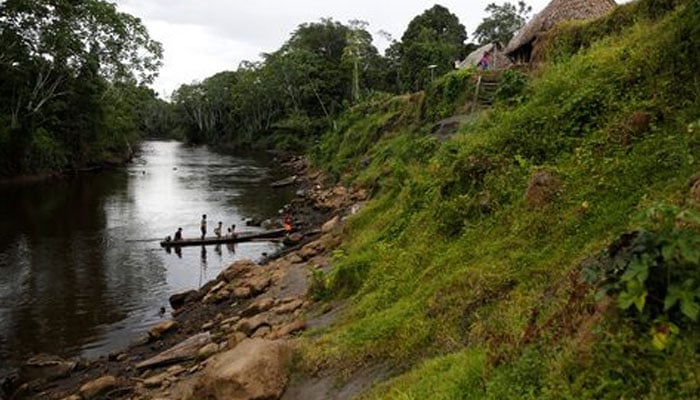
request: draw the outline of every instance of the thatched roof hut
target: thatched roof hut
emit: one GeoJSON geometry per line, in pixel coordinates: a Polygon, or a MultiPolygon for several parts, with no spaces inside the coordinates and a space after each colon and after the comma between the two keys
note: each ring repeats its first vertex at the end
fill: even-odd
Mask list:
{"type": "Polygon", "coordinates": [[[497,42],[484,45],[471,53],[462,61],[455,64],[456,69],[464,69],[474,67],[476,67],[483,56],[486,52],[492,52],[490,69],[500,70],[509,67],[512,63],[508,57],[503,52],[503,46],[497,42]]]}
{"type": "Polygon", "coordinates": [[[532,18],[524,27],[519,30],[505,49],[505,53],[513,60],[517,62],[529,62],[538,36],[542,32],[547,31],[560,22],[570,20],[581,20],[598,18],[606,14],[612,10],[617,6],[615,0],[552,0],[550,4],[539,13],[532,18]]]}

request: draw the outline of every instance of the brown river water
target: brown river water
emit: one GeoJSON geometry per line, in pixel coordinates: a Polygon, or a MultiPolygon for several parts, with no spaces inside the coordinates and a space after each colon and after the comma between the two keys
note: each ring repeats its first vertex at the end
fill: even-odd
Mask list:
{"type": "Polygon", "coordinates": [[[180,254],[166,252],[157,241],[182,227],[186,238],[198,235],[201,215],[207,213],[210,233],[219,220],[226,226],[236,224],[240,231],[260,229],[245,227],[244,218],[263,219],[276,216],[280,208],[293,197],[292,189],[272,189],[269,183],[285,175],[267,155],[222,154],[203,147],[188,147],[178,142],[143,142],[141,157],[125,169],[34,183],[0,185],[0,377],[10,372],[31,355],[43,353],[94,358],[125,347],[146,329],[169,314],[168,297],[174,293],[197,288],[213,278],[233,261],[242,258],[257,259],[278,249],[279,244],[263,242],[218,246],[183,248],[180,254]],[[165,315],[159,315],[161,306],[168,310],[165,315]]]}

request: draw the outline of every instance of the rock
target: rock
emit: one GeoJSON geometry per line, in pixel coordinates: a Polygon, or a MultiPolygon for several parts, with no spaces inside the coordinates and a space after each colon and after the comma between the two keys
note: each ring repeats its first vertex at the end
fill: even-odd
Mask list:
{"type": "Polygon", "coordinates": [[[260,267],[256,263],[250,260],[239,260],[234,263],[225,270],[220,273],[217,279],[224,280],[229,283],[233,282],[234,280],[243,276],[249,273],[255,268],[260,267]]]}
{"type": "Polygon", "coordinates": [[[239,299],[246,299],[251,297],[252,296],[252,292],[250,288],[246,287],[236,287],[233,291],[233,296],[239,299]]]}
{"type": "Polygon", "coordinates": [[[199,292],[196,290],[192,290],[190,291],[170,296],[169,301],[171,306],[175,311],[183,307],[187,304],[196,301],[199,297],[199,292]]]}
{"type": "Polygon", "coordinates": [[[214,293],[220,290],[225,287],[227,282],[225,280],[221,280],[208,292],[210,293],[214,293]]]}
{"type": "Polygon", "coordinates": [[[89,382],[81,386],[79,390],[79,394],[83,399],[88,400],[96,398],[101,395],[113,389],[118,386],[118,381],[116,377],[109,375],[97,379],[89,382]]]}
{"type": "Polygon", "coordinates": [[[298,254],[294,253],[288,257],[290,263],[295,264],[299,264],[303,262],[303,260],[298,254]]]}
{"type": "Polygon", "coordinates": [[[153,327],[148,331],[148,335],[151,341],[153,341],[161,338],[163,335],[177,327],[177,322],[173,320],[169,320],[161,323],[153,327]]]}
{"type": "Polygon", "coordinates": [[[116,361],[118,362],[122,362],[128,359],[128,355],[126,353],[122,353],[118,355],[117,354],[116,361]]]}
{"type": "Polygon", "coordinates": [[[265,312],[269,310],[273,307],[275,303],[274,299],[268,297],[266,298],[261,298],[254,302],[244,310],[241,313],[241,317],[250,317],[260,313],[265,312]]]}
{"type": "Polygon", "coordinates": [[[247,336],[249,336],[262,326],[266,325],[270,326],[266,315],[261,314],[254,317],[246,319],[241,320],[235,327],[235,331],[244,333],[247,336]]]}
{"type": "Polygon", "coordinates": [[[221,289],[217,291],[213,291],[209,293],[202,299],[202,303],[209,304],[219,304],[230,299],[232,293],[226,289],[221,290],[221,289]]]}
{"type": "Polygon", "coordinates": [[[206,359],[217,353],[219,350],[219,346],[215,343],[210,343],[200,349],[199,350],[197,356],[201,359],[206,359]]]}
{"type": "Polygon", "coordinates": [[[354,201],[362,202],[366,201],[369,197],[369,192],[365,189],[355,189],[351,194],[351,199],[354,201]]]}
{"type": "Polygon", "coordinates": [[[286,325],[276,330],[272,338],[283,338],[298,332],[305,330],[307,326],[306,322],[302,320],[297,320],[286,325]]]}
{"type": "Polygon", "coordinates": [[[66,360],[56,356],[46,355],[39,355],[29,359],[24,365],[22,369],[22,376],[25,381],[35,380],[37,379],[50,382],[51,381],[68,377],[75,370],[78,365],[78,363],[74,361],[66,360]]]}
{"type": "Polygon", "coordinates": [[[271,284],[271,278],[264,276],[259,276],[251,278],[247,281],[245,285],[251,290],[252,295],[257,295],[265,291],[271,284]]]}
{"type": "Polygon", "coordinates": [[[281,305],[271,310],[275,313],[279,315],[288,314],[294,313],[297,309],[301,308],[305,301],[301,300],[294,300],[286,304],[281,305]]]}
{"type": "Polygon", "coordinates": [[[227,343],[228,347],[232,349],[236,347],[238,344],[247,339],[247,335],[241,332],[237,332],[229,336],[227,343]]]}
{"type": "Polygon", "coordinates": [[[343,197],[347,196],[348,192],[347,189],[343,186],[337,186],[332,189],[332,193],[334,196],[343,197]]]}
{"type": "Polygon", "coordinates": [[[262,326],[254,332],[251,336],[251,338],[265,338],[272,330],[270,326],[266,325],[265,325],[263,326],[262,326]]]}
{"type": "Polygon", "coordinates": [[[62,399],[63,400],[82,400],[81,396],[80,396],[76,394],[69,396],[62,399]]]}
{"type": "Polygon", "coordinates": [[[145,380],[144,381],[143,383],[146,388],[158,388],[162,386],[164,381],[169,377],[169,373],[162,373],[157,375],[156,375],[145,380]]]}
{"type": "Polygon", "coordinates": [[[186,371],[186,370],[183,366],[179,365],[175,365],[169,368],[168,367],[167,373],[171,375],[172,376],[176,376],[180,375],[186,371]]]}
{"type": "Polygon", "coordinates": [[[353,215],[357,214],[363,209],[366,204],[365,202],[358,202],[360,203],[353,204],[350,209],[350,214],[353,215]]]}
{"type": "Polygon", "coordinates": [[[212,321],[210,321],[208,322],[203,324],[201,328],[202,331],[207,331],[211,330],[214,326],[216,324],[212,321]]]}
{"type": "Polygon", "coordinates": [[[306,261],[307,260],[319,254],[325,250],[324,244],[320,241],[315,241],[304,246],[299,253],[299,256],[306,261]]]}
{"type": "Polygon", "coordinates": [[[140,370],[151,368],[156,368],[162,366],[176,363],[193,359],[195,358],[200,348],[211,342],[211,335],[207,332],[203,333],[189,338],[175,346],[151,358],[136,365],[136,368],[140,370]]]}
{"type": "Polygon", "coordinates": [[[291,350],[285,342],[279,341],[269,341],[261,339],[253,339],[244,341],[231,351],[220,354],[211,359],[188,399],[233,400],[279,399],[283,394],[289,379],[286,366],[291,358],[291,350]]]}
{"type": "Polygon", "coordinates": [[[232,325],[239,321],[241,318],[237,316],[223,320],[220,324],[221,326],[226,325],[232,325]]]}
{"type": "Polygon", "coordinates": [[[187,370],[188,374],[193,374],[199,371],[203,368],[202,364],[197,364],[187,370]]]}
{"type": "Polygon", "coordinates": [[[543,207],[550,203],[561,191],[562,187],[561,181],[554,173],[546,171],[537,171],[530,180],[525,195],[525,202],[532,207],[539,208],[543,207]]]}
{"type": "Polygon", "coordinates": [[[335,217],[323,224],[322,229],[321,229],[323,234],[325,234],[335,232],[340,229],[341,225],[341,221],[340,216],[335,216],[335,217]]]}
{"type": "Polygon", "coordinates": [[[279,188],[292,185],[293,184],[297,182],[298,177],[295,175],[284,179],[271,183],[271,187],[275,188],[279,188]]]}

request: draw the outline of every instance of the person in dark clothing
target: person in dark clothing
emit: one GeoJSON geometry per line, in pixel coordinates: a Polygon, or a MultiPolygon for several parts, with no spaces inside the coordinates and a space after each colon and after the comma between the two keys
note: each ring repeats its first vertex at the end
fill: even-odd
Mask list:
{"type": "Polygon", "coordinates": [[[177,232],[174,235],[174,241],[181,241],[182,239],[182,228],[178,228],[177,232]]]}
{"type": "Polygon", "coordinates": [[[200,226],[201,230],[201,238],[202,240],[205,238],[207,229],[207,219],[206,221],[207,216],[203,214],[200,226]]]}

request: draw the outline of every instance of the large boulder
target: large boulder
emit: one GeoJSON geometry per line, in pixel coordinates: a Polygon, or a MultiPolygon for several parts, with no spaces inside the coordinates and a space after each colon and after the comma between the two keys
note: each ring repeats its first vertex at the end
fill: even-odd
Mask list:
{"type": "Polygon", "coordinates": [[[232,350],[218,355],[209,360],[200,380],[198,381],[188,399],[233,400],[248,400],[279,399],[283,394],[289,379],[286,367],[291,358],[291,350],[287,343],[282,341],[271,341],[260,339],[253,339],[243,341],[232,350]]]}

